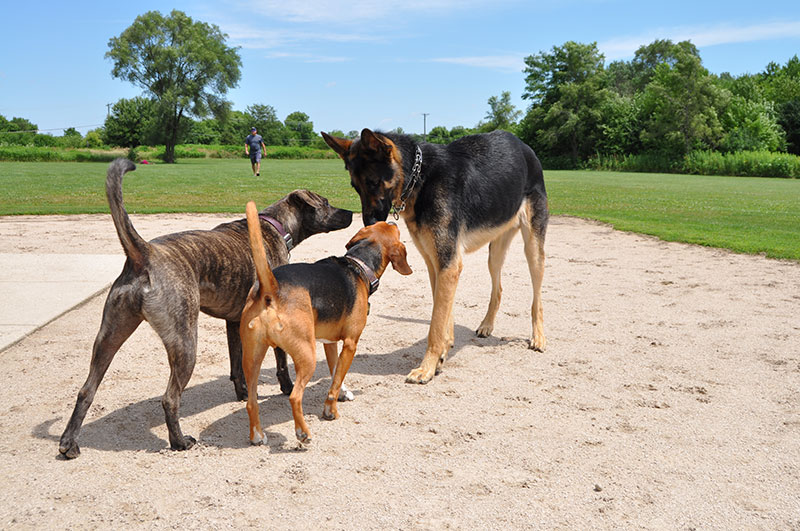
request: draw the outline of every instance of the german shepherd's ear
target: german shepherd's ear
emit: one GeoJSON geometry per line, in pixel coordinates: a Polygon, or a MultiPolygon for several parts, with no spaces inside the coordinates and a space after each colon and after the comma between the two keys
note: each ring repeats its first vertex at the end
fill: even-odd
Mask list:
{"type": "Polygon", "coordinates": [[[321,132],[321,134],[326,143],[343,159],[345,159],[346,155],[349,151],[350,146],[352,145],[352,141],[347,139],[337,138],[331,136],[324,132],[321,132]]]}
{"type": "Polygon", "coordinates": [[[369,150],[376,152],[383,151],[387,152],[391,150],[392,145],[382,138],[382,135],[374,133],[371,129],[364,128],[361,133],[361,143],[369,150]]]}

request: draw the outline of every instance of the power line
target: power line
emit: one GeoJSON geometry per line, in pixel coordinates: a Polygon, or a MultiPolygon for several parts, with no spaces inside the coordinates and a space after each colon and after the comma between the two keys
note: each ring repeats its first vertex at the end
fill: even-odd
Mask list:
{"type": "Polygon", "coordinates": [[[96,127],[102,126],[105,124],[91,124],[87,125],[82,125],[66,127],[46,129],[27,130],[19,131],[0,131],[0,133],[13,133],[17,134],[26,133],[36,133],[54,131],[65,130],[70,128],[79,129],[77,128],[96,127]]]}

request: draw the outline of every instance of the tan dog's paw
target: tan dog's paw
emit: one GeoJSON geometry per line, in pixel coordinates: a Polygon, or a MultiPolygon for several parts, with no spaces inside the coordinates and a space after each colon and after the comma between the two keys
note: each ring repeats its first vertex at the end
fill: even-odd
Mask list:
{"type": "Polygon", "coordinates": [[[324,407],[322,416],[324,420],[334,420],[339,418],[338,408],[336,406],[336,402],[334,402],[332,398],[329,397],[326,401],[324,407]]]}
{"type": "Polygon", "coordinates": [[[435,371],[427,371],[420,367],[411,371],[407,376],[405,381],[407,383],[426,384],[433,378],[435,371]]]}
{"type": "Polygon", "coordinates": [[[299,442],[303,444],[310,444],[311,442],[311,436],[300,428],[296,428],[296,436],[299,442]]]}

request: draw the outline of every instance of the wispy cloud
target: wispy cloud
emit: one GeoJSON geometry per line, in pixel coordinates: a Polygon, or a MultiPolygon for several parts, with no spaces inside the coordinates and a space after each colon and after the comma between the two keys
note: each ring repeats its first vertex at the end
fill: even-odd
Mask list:
{"type": "Polygon", "coordinates": [[[448,57],[438,58],[431,59],[433,62],[454,64],[466,66],[490,69],[508,72],[521,72],[524,68],[525,64],[522,55],[498,55],[495,56],[448,57]]]}
{"type": "Polygon", "coordinates": [[[224,26],[223,30],[227,33],[233,43],[247,49],[274,49],[298,43],[317,42],[333,42],[337,43],[358,42],[373,42],[379,40],[379,37],[361,33],[345,33],[300,31],[284,28],[258,28],[251,26],[235,24],[224,26]]]}
{"type": "Polygon", "coordinates": [[[255,3],[250,7],[256,12],[267,17],[298,23],[361,23],[368,21],[384,20],[411,13],[430,13],[463,11],[486,5],[496,5],[499,0],[384,0],[380,1],[368,0],[349,0],[345,3],[333,2],[326,0],[307,0],[301,1],[267,0],[255,3]]]}
{"type": "Polygon", "coordinates": [[[676,42],[689,40],[699,47],[790,38],[800,38],[800,21],[781,21],[754,24],[745,26],[725,25],[667,28],[654,29],[635,36],[617,38],[598,43],[598,47],[604,54],[607,60],[624,59],[633,56],[637,48],[650,43],[657,39],[670,39],[676,42]]]}

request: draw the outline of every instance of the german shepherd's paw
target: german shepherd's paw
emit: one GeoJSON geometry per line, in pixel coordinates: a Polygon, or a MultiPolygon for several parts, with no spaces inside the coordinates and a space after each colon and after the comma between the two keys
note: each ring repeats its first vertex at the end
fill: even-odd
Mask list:
{"type": "Polygon", "coordinates": [[[436,371],[427,371],[420,367],[411,371],[406,378],[406,383],[425,384],[429,382],[433,377],[436,371]]]}
{"type": "Polygon", "coordinates": [[[531,349],[540,352],[544,352],[546,349],[546,344],[547,342],[545,336],[542,334],[535,334],[533,338],[531,338],[529,345],[529,349],[531,349]]]}
{"type": "Polygon", "coordinates": [[[493,329],[493,324],[482,322],[476,331],[476,336],[483,338],[490,337],[492,333],[493,329]]]}

